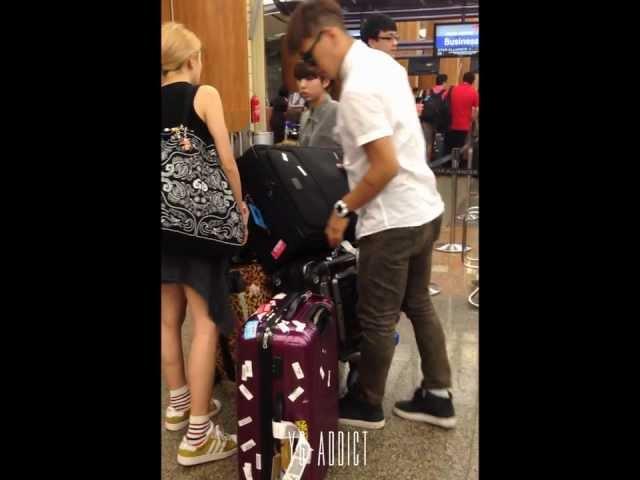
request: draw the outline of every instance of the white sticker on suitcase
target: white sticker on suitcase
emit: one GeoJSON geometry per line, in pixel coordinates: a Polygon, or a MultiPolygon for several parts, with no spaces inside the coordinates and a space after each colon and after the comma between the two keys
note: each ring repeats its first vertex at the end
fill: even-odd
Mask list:
{"type": "Polygon", "coordinates": [[[287,293],[280,293],[276,295],[272,298],[277,300],[281,300],[285,298],[286,298],[287,293]]]}
{"type": "MultiPolygon", "coordinates": [[[[243,369],[246,376],[246,378],[253,378],[252,363],[252,361],[248,360],[243,364],[243,369]]],[[[242,380],[245,381],[245,379],[242,380]]]]}
{"type": "Polygon", "coordinates": [[[299,438],[298,444],[292,455],[291,461],[283,477],[283,480],[300,480],[304,474],[307,465],[311,463],[312,449],[303,433],[299,438]]]}
{"type": "Polygon", "coordinates": [[[250,463],[244,463],[243,469],[244,477],[245,475],[245,480],[253,480],[252,473],[252,467],[250,463]]]}
{"type": "Polygon", "coordinates": [[[304,169],[300,166],[297,166],[298,170],[305,176],[309,176],[308,175],[304,169]]]}
{"type": "Polygon", "coordinates": [[[288,397],[291,402],[295,402],[304,392],[304,390],[302,387],[298,386],[288,397]]]}
{"type": "Polygon", "coordinates": [[[295,319],[292,323],[294,324],[297,332],[302,332],[305,330],[306,324],[298,321],[296,320],[295,319]]]}
{"type": "Polygon", "coordinates": [[[256,454],[256,469],[258,470],[262,470],[261,459],[261,454],[256,454]]]}
{"type": "Polygon", "coordinates": [[[300,362],[296,362],[292,364],[292,367],[297,379],[300,380],[304,378],[304,373],[299,363],[300,362]]]}
{"type": "Polygon", "coordinates": [[[251,439],[249,440],[243,444],[241,446],[242,451],[246,453],[249,450],[256,446],[255,440],[251,439]]]}
{"type": "Polygon", "coordinates": [[[328,380],[327,387],[330,387],[331,383],[331,370],[329,370],[328,375],[328,380]]]}
{"type": "Polygon", "coordinates": [[[239,426],[241,427],[245,426],[249,424],[253,421],[251,417],[249,416],[250,417],[246,417],[238,421],[239,426]]]}
{"type": "Polygon", "coordinates": [[[284,161],[288,162],[289,161],[288,157],[286,153],[282,152],[281,154],[284,161]]]}
{"type": "Polygon", "coordinates": [[[253,395],[252,394],[244,384],[241,384],[238,388],[245,398],[250,401],[251,400],[253,399],[253,395]]]}
{"type": "Polygon", "coordinates": [[[325,377],[325,372],[323,368],[324,367],[320,367],[320,375],[322,379],[323,381],[325,377]]]}
{"type": "Polygon", "coordinates": [[[281,332],[285,334],[289,332],[290,330],[287,326],[287,325],[283,323],[279,323],[277,327],[281,332]]]}

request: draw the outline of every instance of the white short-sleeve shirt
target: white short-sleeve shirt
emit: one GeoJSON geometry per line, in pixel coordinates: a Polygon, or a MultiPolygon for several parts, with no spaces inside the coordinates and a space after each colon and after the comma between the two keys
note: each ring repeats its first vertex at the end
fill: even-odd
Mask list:
{"type": "Polygon", "coordinates": [[[360,41],[355,41],[344,59],[340,74],[343,84],[338,110],[336,132],[344,151],[344,164],[351,190],[362,180],[370,165],[362,146],[377,139],[391,136],[399,165],[399,172],[376,197],[357,211],[359,216],[356,232],[357,238],[394,228],[419,226],[432,221],[444,212],[444,204],[437,190],[435,176],[426,163],[426,147],[423,133],[418,117],[406,70],[388,54],[368,47],[360,41]]]}

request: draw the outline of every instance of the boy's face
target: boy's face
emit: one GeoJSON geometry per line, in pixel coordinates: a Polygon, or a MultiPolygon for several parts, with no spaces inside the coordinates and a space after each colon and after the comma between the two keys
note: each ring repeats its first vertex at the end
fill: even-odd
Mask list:
{"type": "Polygon", "coordinates": [[[307,78],[303,78],[297,81],[298,88],[301,95],[306,101],[313,103],[322,97],[325,93],[326,86],[328,86],[328,81],[323,81],[318,77],[311,77],[307,78]]]}
{"type": "Polygon", "coordinates": [[[397,31],[380,31],[380,32],[377,38],[370,38],[368,41],[369,46],[372,48],[383,51],[390,55],[397,50],[397,47],[399,39],[397,31]]]}

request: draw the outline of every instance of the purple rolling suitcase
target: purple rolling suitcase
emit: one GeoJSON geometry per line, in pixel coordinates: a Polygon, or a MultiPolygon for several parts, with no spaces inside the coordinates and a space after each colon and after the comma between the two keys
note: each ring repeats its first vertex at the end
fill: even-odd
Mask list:
{"type": "Polygon", "coordinates": [[[286,479],[319,480],[325,477],[328,466],[318,458],[321,440],[326,450],[328,433],[337,431],[338,405],[338,373],[337,332],[334,306],[330,299],[310,292],[303,293],[281,293],[247,320],[238,341],[237,385],[238,443],[239,474],[241,479],[259,480],[286,479]]]}

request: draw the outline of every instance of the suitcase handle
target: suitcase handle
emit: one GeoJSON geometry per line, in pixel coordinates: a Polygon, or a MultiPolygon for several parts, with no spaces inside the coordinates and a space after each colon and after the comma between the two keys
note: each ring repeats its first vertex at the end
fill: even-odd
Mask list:
{"type": "Polygon", "coordinates": [[[331,275],[336,272],[340,271],[357,264],[357,260],[356,256],[350,253],[346,253],[335,258],[320,262],[316,268],[316,273],[320,276],[327,275],[331,275]]]}
{"type": "Polygon", "coordinates": [[[281,316],[284,320],[288,321],[292,319],[299,307],[301,303],[307,300],[310,296],[310,292],[306,292],[303,294],[298,292],[292,294],[291,293],[292,297],[289,301],[283,308],[281,311],[281,316]]]}
{"type": "Polygon", "coordinates": [[[329,309],[324,305],[318,305],[310,314],[311,320],[316,327],[317,331],[321,336],[329,323],[331,316],[329,309]]]}

